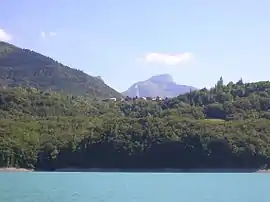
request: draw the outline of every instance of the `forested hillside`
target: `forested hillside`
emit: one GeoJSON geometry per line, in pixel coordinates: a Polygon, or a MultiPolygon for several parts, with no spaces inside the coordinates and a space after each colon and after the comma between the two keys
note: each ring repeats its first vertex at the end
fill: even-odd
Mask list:
{"type": "Polygon", "coordinates": [[[165,168],[190,169],[258,169],[270,167],[270,82],[245,83],[241,80],[234,84],[223,85],[222,77],[211,90],[204,89],[185,94],[172,99],[161,101],[133,100],[120,102],[92,100],[50,92],[44,92],[31,88],[1,88],[0,93],[0,167],[13,166],[50,170],[64,168],[111,168],[134,169],[161,169],[165,168]]]}
{"type": "Polygon", "coordinates": [[[0,85],[5,86],[12,86],[10,87],[19,86],[32,87],[48,91],[48,90],[62,92],[74,95],[102,98],[115,97],[121,97],[121,94],[117,92],[104,83],[100,78],[93,77],[79,70],[73,69],[62,64],[50,58],[30,50],[20,48],[4,42],[0,42],[0,85]]]}

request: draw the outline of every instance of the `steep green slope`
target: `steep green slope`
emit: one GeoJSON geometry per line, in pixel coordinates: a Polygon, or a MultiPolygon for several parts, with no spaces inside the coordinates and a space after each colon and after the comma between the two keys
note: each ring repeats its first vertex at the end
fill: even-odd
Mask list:
{"type": "Polygon", "coordinates": [[[0,42],[0,85],[7,86],[24,86],[37,88],[43,90],[59,91],[70,94],[77,95],[100,98],[117,97],[121,97],[121,94],[117,92],[104,83],[101,79],[87,75],[87,74],[79,70],[73,69],[62,64],[50,58],[29,50],[20,48],[4,42],[0,42]]]}

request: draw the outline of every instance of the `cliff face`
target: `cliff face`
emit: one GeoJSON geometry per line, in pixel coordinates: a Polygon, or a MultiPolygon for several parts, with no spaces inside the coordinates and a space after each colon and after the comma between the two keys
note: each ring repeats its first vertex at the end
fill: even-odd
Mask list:
{"type": "Polygon", "coordinates": [[[154,97],[158,96],[165,97],[175,97],[181,94],[182,94],[186,93],[191,91],[189,90],[195,90],[196,88],[191,86],[176,84],[173,79],[171,75],[167,74],[163,74],[161,75],[157,75],[150,78],[145,81],[141,81],[134,84],[126,91],[122,94],[126,96],[134,97],[139,95],[141,97],[154,97]]]}

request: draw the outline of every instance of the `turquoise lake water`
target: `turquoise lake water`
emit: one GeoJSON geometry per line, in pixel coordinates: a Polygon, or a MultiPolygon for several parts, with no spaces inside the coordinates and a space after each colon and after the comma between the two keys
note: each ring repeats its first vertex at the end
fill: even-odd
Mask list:
{"type": "Polygon", "coordinates": [[[47,173],[43,172],[23,173],[3,173],[0,173],[0,202],[270,202],[270,174],[194,174],[174,173],[170,174],[164,173],[90,173],[47,173]]]}

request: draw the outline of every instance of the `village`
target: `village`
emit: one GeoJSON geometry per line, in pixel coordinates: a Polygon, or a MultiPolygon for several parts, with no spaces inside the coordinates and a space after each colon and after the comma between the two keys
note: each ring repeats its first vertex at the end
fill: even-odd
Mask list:
{"type": "Polygon", "coordinates": [[[152,97],[146,97],[140,96],[140,90],[138,85],[135,86],[136,92],[136,96],[134,97],[127,96],[124,98],[117,98],[113,97],[113,98],[104,99],[103,101],[129,101],[140,100],[155,101],[161,101],[169,99],[166,96],[165,98],[160,96],[152,97]]]}
{"type": "Polygon", "coordinates": [[[168,99],[167,97],[165,98],[157,96],[158,97],[141,97],[135,96],[137,97],[131,97],[127,96],[124,98],[110,98],[102,100],[104,101],[108,101],[106,102],[111,101],[127,101],[142,100],[161,101],[168,99]]]}

